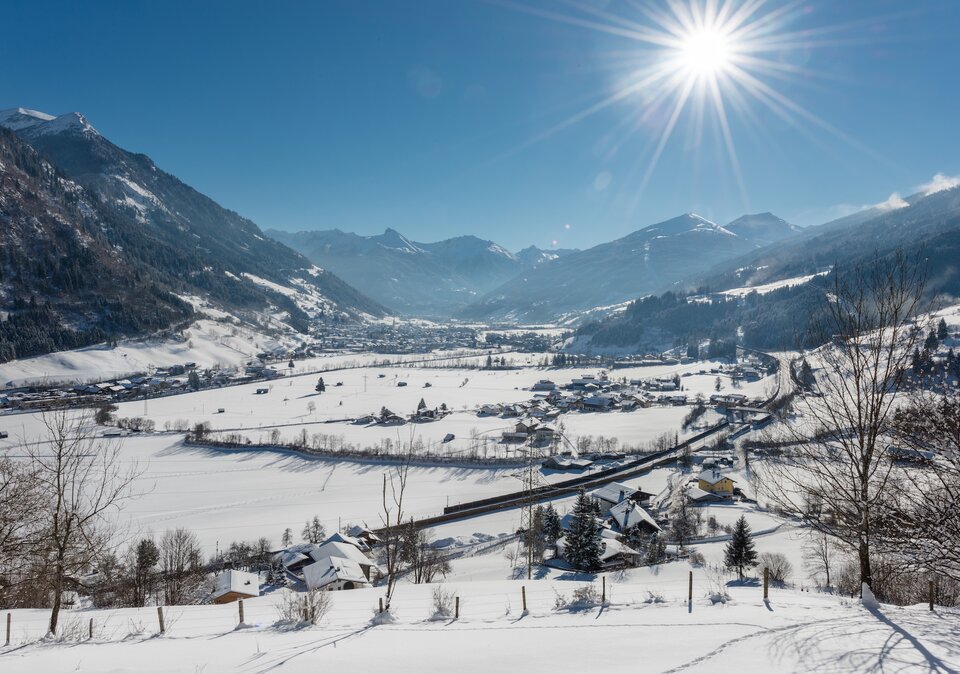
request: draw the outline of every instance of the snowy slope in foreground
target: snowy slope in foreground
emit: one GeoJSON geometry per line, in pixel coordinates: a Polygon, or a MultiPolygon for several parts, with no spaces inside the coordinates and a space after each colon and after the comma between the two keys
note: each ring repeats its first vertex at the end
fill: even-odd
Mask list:
{"type": "Polygon", "coordinates": [[[577,612],[554,610],[555,590],[567,596],[583,582],[564,580],[474,582],[446,586],[462,598],[460,620],[432,621],[432,585],[400,585],[394,598],[396,624],[373,626],[369,622],[381,588],[333,593],[331,610],[319,627],[276,629],[276,595],[245,601],[246,629],[237,629],[237,605],[167,607],[167,635],[158,637],[155,608],[67,612],[63,622],[76,621],[85,633],[88,618],[94,620],[95,639],[74,644],[36,642],[43,629],[46,611],[13,610],[14,644],[0,651],[0,669],[5,672],[314,672],[318,671],[449,672],[602,672],[607,671],[684,672],[951,672],[960,667],[959,612],[942,609],[930,614],[925,607],[867,609],[855,602],[831,596],[772,589],[769,605],[764,604],[759,587],[729,587],[731,601],[713,604],[708,597],[711,586],[708,571],[694,569],[694,600],[690,608],[685,600],[687,564],[673,564],[619,582],[615,573],[606,577],[611,605],[577,612]],[[526,584],[529,615],[521,615],[520,586],[526,584]]]}

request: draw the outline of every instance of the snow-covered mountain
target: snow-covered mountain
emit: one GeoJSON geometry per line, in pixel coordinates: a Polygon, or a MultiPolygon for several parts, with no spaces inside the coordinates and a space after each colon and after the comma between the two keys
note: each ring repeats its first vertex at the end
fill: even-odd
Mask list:
{"type": "Polygon", "coordinates": [[[495,289],[465,310],[462,316],[477,319],[509,319],[529,321],[543,321],[599,307],[616,305],[644,294],[667,288],[674,282],[709,268],[717,263],[761,246],[778,227],[775,216],[761,218],[755,226],[739,220],[725,228],[692,212],[651,225],[614,241],[572,253],[530,270],[495,289]]]}
{"type": "Polygon", "coordinates": [[[431,317],[444,317],[458,311],[481,295],[520,273],[563,255],[566,251],[544,251],[532,246],[516,254],[491,241],[467,235],[430,243],[414,242],[392,228],[374,236],[363,236],[335,229],[294,233],[270,230],[266,234],[301,252],[316,264],[337,274],[366,294],[391,307],[407,314],[431,317]]]}
{"type": "Polygon", "coordinates": [[[724,228],[739,236],[748,238],[760,245],[765,245],[781,241],[801,232],[802,228],[789,223],[769,212],[744,215],[729,223],[724,228]]]}
{"type": "Polygon", "coordinates": [[[80,345],[108,337],[158,329],[191,316],[195,303],[236,316],[281,323],[304,332],[312,319],[384,314],[383,307],[289,248],[263,236],[256,224],[221,206],[156,166],[146,155],[127,152],[103,137],[79,112],[56,116],[22,108],[0,111],[0,238],[5,256],[0,261],[0,311],[9,314],[0,341],[16,342],[15,357],[80,345]],[[48,316],[41,320],[36,309],[13,306],[34,296],[38,307],[48,306],[48,316]],[[24,270],[24,260],[34,261],[24,270]],[[26,339],[31,330],[40,333],[26,339]]]}

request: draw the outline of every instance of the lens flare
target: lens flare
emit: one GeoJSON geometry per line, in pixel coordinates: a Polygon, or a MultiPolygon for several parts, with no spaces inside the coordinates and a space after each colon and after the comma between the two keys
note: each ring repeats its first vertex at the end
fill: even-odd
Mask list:
{"type": "Polygon", "coordinates": [[[773,115],[827,150],[833,146],[813,131],[824,132],[877,159],[884,158],[814,114],[781,89],[784,83],[808,85],[818,80],[827,80],[834,76],[812,70],[792,55],[808,53],[819,46],[863,45],[864,35],[855,33],[866,24],[810,25],[811,4],[803,0],[633,0],[616,11],[597,3],[580,0],[558,0],[556,4],[534,5],[518,0],[499,0],[500,4],[549,20],[608,35],[611,44],[609,62],[601,64],[615,84],[587,102],[585,106],[515,147],[511,153],[544,140],[615,106],[628,112],[617,127],[604,140],[605,156],[614,156],[633,136],[643,136],[648,144],[644,152],[636,154],[638,162],[647,162],[638,181],[625,176],[620,185],[631,190],[634,208],[682,119],[690,120],[686,147],[700,148],[702,135],[714,134],[725,155],[746,207],[750,207],[737,155],[732,121],[743,120],[752,135],[765,138],[764,113],[773,115]]]}

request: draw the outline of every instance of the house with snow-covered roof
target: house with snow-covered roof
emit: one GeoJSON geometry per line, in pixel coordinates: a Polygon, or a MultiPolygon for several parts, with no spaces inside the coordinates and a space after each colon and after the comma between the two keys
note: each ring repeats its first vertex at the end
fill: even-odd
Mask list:
{"type": "Polygon", "coordinates": [[[636,527],[640,527],[643,531],[650,534],[660,532],[661,528],[654,519],[644,508],[629,500],[625,500],[610,508],[610,515],[618,527],[621,532],[625,532],[636,527]]]}
{"type": "Polygon", "coordinates": [[[701,490],[717,495],[728,496],[733,494],[735,481],[715,468],[710,468],[702,472],[697,479],[697,487],[701,490]]]}
{"type": "Polygon", "coordinates": [[[639,502],[643,502],[649,499],[653,495],[642,491],[640,488],[631,487],[625,484],[616,482],[611,482],[591,492],[589,496],[600,501],[602,506],[608,509],[613,506],[627,500],[631,500],[639,502]]]}
{"type": "Polygon", "coordinates": [[[227,603],[241,599],[256,597],[260,595],[260,579],[258,574],[245,572],[231,569],[223,571],[216,579],[216,588],[212,596],[212,601],[217,604],[227,603]]]}
{"type": "Polygon", "coordinates": [[[322,559],[303,568],[304,581],[308,589],[312,590],[317,589],[328,591],[347,590],[371,586],[370,581],[360,564],[354,560],[333,555],[322,559]]]}
{"type": "Polygon", "coordinates": [[[358,565],[367,580],[372,580],[381,572],[377,564],[355,546],[347,543],[329,540],[321,545],[310,551],[309,555],[316,563],[330,557],[338,557],[350,560],[358,565]]]}

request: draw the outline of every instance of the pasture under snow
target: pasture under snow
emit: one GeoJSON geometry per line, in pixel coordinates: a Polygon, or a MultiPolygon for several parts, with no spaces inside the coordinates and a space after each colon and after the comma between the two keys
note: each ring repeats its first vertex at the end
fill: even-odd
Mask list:
{"type": "Polygon", "coordinates": [[[459,672],[522,671],[577,672],[614,671],[693,672],[951,672],[960,667],[959,612],[945,608],[930,614],[924,606],[866,608],[857,601],[828,595],[773,588],[768,603],[755,583],[730,583],[703,568],[694,569],[694,600],[686,601],[688,564],[673,564],[606,575],[607,605],[556,610],[557,592],[569,599],[574,589],[592,581],[599,593],[600,579],[553,572],[541,580],[449,580],[444,587],[461,598],[459,619],[433,620],[432,585],[399,585],[394,601],[394,623],[374,625],[371,621],[380,588],[333,593],[329,615],[316,627],[277,626],[276,594],[245,601],[245,626],[237,628],[237,604],[166,608],[167,634],[158,636],[155,608],[66,612],[63,621],[84,635],[90,618],[94,620],[94,640],[63,644],[35,640],[43,633],[46,611],[13,610],[14,644],[0,650],[0,667],[6,672],[243,672],[248,673],[338,671],[459,672]],[[528,614],[521,612],[521,588],[527,586],[528,614]]]}

